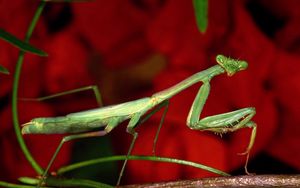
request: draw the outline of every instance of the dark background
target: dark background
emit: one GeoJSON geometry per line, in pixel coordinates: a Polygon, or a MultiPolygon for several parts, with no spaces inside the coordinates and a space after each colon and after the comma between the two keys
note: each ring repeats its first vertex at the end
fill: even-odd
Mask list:
{"type": "MultiPolygon", "coordinates": [[[[22,71],[19,92],[19,98],[35,98],[89,85],[98,85],[105,105],[115,104],[147,96],[169,87],[194,73],[215,65],[215,55],[220,54],[249,61],[249,69],[231,77],[223,76],[212,79],[210,95],[201,117],[230,111],[251,106],[256,107],[257,113],[253,119],[258,125],[257,138],[250,156],[249,171],[259,174],[288,174],[299,173],[300,165],[299,141],[300,129],[299,107],[300,81],[300,21],[299,2],[295,0],[285,1],[257,0],[239,1],[209,0],[208,28],[205,34],[200,33],[196,26],[192,1],[172,0],[125,0],[99,1],[84,3],[49,3],[41,17],[31,39],[31,43],[47,52],[49,57],[26,56],[22,71]]],[[[217,168],[235,175],[244,174],[243,166],[246,158],[236,154],[244,151],[250,138],[250,129],[240,130],[234,133],[219,136],[211,133],[194,131],[187,128],[185,121],[193,100],[201,84],[197,84],[171,99],[168,113],[157,144],[157,155],[189,160],[217,168]]],[[[11,117],[11,94],[14,69],[19,50],[0,40],[0,64],[10,69],[11,75],[0,75],[0,180],[15,182],[19,176],[36,176],[20,150],[14,134],[11,117]]],[[[125,131],[126,123],[114,130],[104,138],[87,139],[74,143],[69,143],[64,146],[53,166],[53,170],[72,161],[77,161],[115,154],[126,154],[131,137],[125,131]]],[[[20,123],[24,123],[35,117],[64,115],[73,112],[97,107],[92,91],[88,91],[42,102],[19,102],[19,113],[20,123]]],[[[215,176],[205,171],[179,165],[138,161],[130,161],[126,169],[123,183],[136,183],[215,176]]],[[[20,0],[16,2],[0,0],[0,27],[22,39],[39,2],[20,0]]],[[[25,140],[33,155],[40,164],[45,168],[62,135],[26,135],[25,140]]],[[[152,144],[162,111],[138,128],[139,136],[133,154],[152,155],[152,144]]],[[[70,175],[78,177],[86,177],[112,183],[116,180],[121,163],[110,163],[82,169],[70,175]]]]}

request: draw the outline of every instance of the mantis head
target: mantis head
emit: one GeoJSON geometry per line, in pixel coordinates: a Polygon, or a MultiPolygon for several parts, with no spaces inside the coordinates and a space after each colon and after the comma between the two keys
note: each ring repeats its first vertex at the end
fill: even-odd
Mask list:
{"type": "Polygon", "coordinates": [[[228,76],[231,76],[235,74],[236,72],[247,69],[248,65],[249,64],[245,61],[241,60],[232,59],[223,55],[217,55],[216,58],[217,63],[223,68],[224,68],[227,73],[228,76]]]}

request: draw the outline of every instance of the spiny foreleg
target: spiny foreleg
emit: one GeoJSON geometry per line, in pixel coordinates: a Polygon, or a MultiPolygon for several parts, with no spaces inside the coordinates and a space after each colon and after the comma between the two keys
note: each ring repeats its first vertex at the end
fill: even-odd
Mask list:
{"type": "Polygon", "coordinates": [[[245,152],[240,154],[247,155],[245,167],[245,173],[249,174],[247,167],[249,155],[250,151],[253,146],[255,140],[256,134],[256,124],[251,120],[255,113],[255,108],[245,108],[230,112],[216,115],[207,117],[200,120],[200,116],[210,91],[210,86],[209,81],[205,81],[198,92],[194,100],[187,119],[187,125],[192,129],[204,131],[209,131],[220,134],[231,132],[235,131],[239,129],[248,127],[252,129],[251,137],[247,148],[245,152]]]}

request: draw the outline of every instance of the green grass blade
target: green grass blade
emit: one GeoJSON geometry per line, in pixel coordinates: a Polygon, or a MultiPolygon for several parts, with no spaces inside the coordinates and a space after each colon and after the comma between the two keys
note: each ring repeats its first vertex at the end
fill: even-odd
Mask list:
{"type": "MultiPolygon", "coordinates": [[[[29,185],[23,185],[10,183],[2,181],[0,181],[0,187],[11,188],[36,188],[36,185],[33,186],[29,185]]],[[[42,187],[45,188],[50,188],[48,187],[42,187]]]]}
{"type": "Polygon", "coordinates": [[[45,180],[46,184],[47,185],[53,187],[51,186],[58,187],[82,187],[99,188],[111,188],[115,187],[113,186],[99,182],[94,181],[85,179],[61,179],[49,177],[45,180]]]}
{"type": "MultiPolygon", "coordinates": [[[[139,160],[154,161],[159,162],[174,163],[176,164],[190,166],[196,168],[202,169],[222,176],[229,176],[231,175],[227,173],[211,167],[197,163],[190,161],[183,160],[172,158],[161,157],[153,156],[138,156],[130,155],[129,157],[128,155],[128,160],[139,160]]],[[[114,155],[116,156],[104,157],[85,161],[72,164],[68,166],[61,167],[56,173],[60,175],[73,170],[91,165],[106,162],[116,161],[123,160],[127,160],[126,155],[114,155]]]]}
{"type": "Polygon", "coordinates": [[[40,180],[36,178],[28,177],[21,177],[17,179],[19,180],[17,181],[19,181],[24,184],[31,185],[37,185],[38,184],[40,180]]]}
{"type": "MultiPolygon", "coordinates": [[[[100,188],[98,187],[105,188],[113,188],[113,186],[99,182],[94,181],[85,179],[74,179],[76,178],[69,179],[63,178],[49,177],[45,179],[45,182],[47,186],[56,187],[83,187],[100,188]]],[[[28,177],[22,177],[18,179],[20,180],[19,181],[26,184],[34,185],[35,188],[37,188],[36,187],[40,181],[40,179],[28,177]]],[[[33,186],[28,186],[28,188],[30,187],[31,188],[33,186]]]]}
{"type": "Polygon", "coordinates": [[[200,32],[204,33],[206,31],[208,23],[208,0],[193,0],[193,4],[196,18],[197,26],[200,32]]]}
{"type": "Polygon", "coordinates": [[[0,65],[0,73],[7,74],[9,74],[9,71],[4,67],[0,65]]]}
{"type": "Polygon", "coordinates": [[[13,35],[0,28],[0,38],[16,47],[20,49],[21,50],[35,54],[41,56],[48,56],[46,55],[48,54],[43,51],[34,47],[28,43],[25,42],[17,38],[13,35]]]}

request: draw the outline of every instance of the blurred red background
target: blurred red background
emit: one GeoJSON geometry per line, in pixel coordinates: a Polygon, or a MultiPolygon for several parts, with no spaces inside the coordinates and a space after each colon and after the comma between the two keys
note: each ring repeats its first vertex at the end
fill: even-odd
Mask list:
{"type": "MultiPolygon", "coordinates": [[[[296,0],[286,1],[273,0],[229,1],[209,0],[208,30],[202,35],[197,29],[192,5],[192,1],[172,0],[114,0],[112,1],[96,1],[85,3],[49,3],[41,17],[31,39],[31,43],[48,52],[49,58],[26,55],[22,71],[19,92],[19,98],[33,98],[94,84],[99,86],[105,105],[114,104],[147,96],[164,89],[199,71],[215,65],[215,55],[220,54],[249,61],[249,68],[232,77],[220,76],[211,80],[212,89],[201,117],[252,106],[258,111],[253,120],[258,124],[257,136],[250,158],[249,171],[259,174],[266,173],[298,173],[300,168],[300,119],[299,113],[300,75],[298,71],[300,67],[300,39],[299,4],[296,0]]],[[[171,157],[197,162],[235,174],[243,174],[244,157],[236,154],[244,151],[250,138],[250,129],[245,129],[220,137],[214,134],[190,130],[185,123],[189,109],[201,84],[197,84],[171,99],[168,113],[159,137],[156,154],[160,156],[171,157]]],[[[0,75],[0,152],[0,180],[14,181],[21,176],[36,176],[20,150],[14,134],[11,117],[11,94],[14,69],[19,50],[0,40],[0,64],[10,69],[11,75],[0,75]]],[[[126,154],[131,138],[125,131],[126,123],[115,130],[105,138],[86,140],[76,143],[77,150],[72,150],[74,143],[69,143],[64,146],[53,166],[53,170],[72,161],[83,160],[77,157],[88,152],[91,158],[107,154],[126,154]],[[93,150],[83,152],[81,148],[93,150]]],[[[136,183],[215,176],[205,171],[179,165],[138,161],[130,161],[126,169],[123,183],[136,183]]],[[[43,102],[19,102],[19,113],[20,123],[24,123],[35,117],[55,116],[97,107],[92,91],[80,93],[43,102]]],[[[21,0],[15,2],[0,0],[0,27],[23,39],[38,2],[21,0]]],[[[46,166],[62,135],[26,135],[25,140],[32,154],[42,166],[46,166]]],[[[159,112],[138,128],[139,136],[133,154],[152,155],[152,143],[162,112],[159,112]]],[[[100,166],[92,171],[87,170],[87,176],[99,178],[107,182],[114,182],[118,173],[116,166],[112,165],[104,169],[100,166]]]]}

